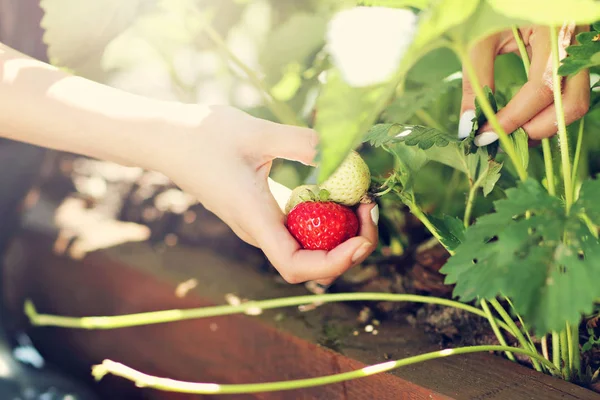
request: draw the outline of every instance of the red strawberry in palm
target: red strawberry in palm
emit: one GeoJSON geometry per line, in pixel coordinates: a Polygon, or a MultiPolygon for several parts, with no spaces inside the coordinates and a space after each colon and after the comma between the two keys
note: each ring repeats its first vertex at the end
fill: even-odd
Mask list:
{"type": "Polygon", "coordinates": [[[290,211],[287,217],[287,227],[290,232],[302,246],[304,249],[317,250],[331,250],[343,242],[357,235],[359,224],[357,216],[351,208],[329,201],[307,201],[298,204],[290,211]]]}

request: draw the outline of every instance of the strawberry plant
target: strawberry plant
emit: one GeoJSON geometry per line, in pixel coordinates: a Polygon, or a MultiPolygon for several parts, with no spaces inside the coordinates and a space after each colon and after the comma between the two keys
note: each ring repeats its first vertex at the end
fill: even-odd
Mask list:
{"type": "MultiPolygon", "coordinates": [[[[464,0],[459,6],[452,0],[371,0],[341,3],[326,10],[331,19],[322,41],[316,38],[293,63],[295,69],[285,68],[290,82],[281,80],[272,88],[230,51],[209,24],[198,26],[196,34],[207,33],[267,99],[264,112],[283,122],[313,126],[320,133],[319,167],[303,187],[298,184],[286,208],[289,228],[308,247],[328,248],[357,233],[352,211],[344,206],[354,206],[367,192],[381,204],[384,221],[399,204],[406,207],[452,255],[442,269],[447,284],[454,285],[453,300],[425,296],[379,293],[347,293],[285,298],[190,310],[173,310],[127,316],[72,318],[38,314],[29,302],[25,308],[33,324],[90,329],[106,329],[220,315],[319,302],[379,300],[438,304],[458,308],[488,319],[500,345],[474,346],[439,351],[332,376],[286,382],[240,385],[179,382],[148,376],[109,360],[93,369],[97,379],[110,372],[156,388],[199,393],[244,393],[314,386],[358,378],[434,358],[480,351],[499,351],[514,361],[514,354],[526,355],[535,370],[586,385],[599,374],[582,365],[582,354],[599,343],[592,331],[586,343],[580,345],[580,323],[598,316],[600,299],[600,245],[598,230],[600,223],[600,182],[595,176],[600,170],[596,161],[600,147],[595,131],[600,127],[600,106],[596,81],[590,88],[591,103],[585,115],[567,126],[563,101],[565,82],[578,72],[587,71],[597,81],[600,62],[600,4],[591,0],[552,1],[464,0]],[[496,116],[526,83],[531,64],[518,27],[533,25],[548,27],[551,68],[547,80],[551,81],[557,136],[541,139],[541,147],[530,147],[528,133],[521,127],[506,133],[496,116]],[[520,57],[506,53],[495,60],[495,88],[482,86],[469,53],[480,40],[502,31],[512,32],[520,57]],[[319,213],[327,223],[351,222],[325,244],[314,244],[303,228],[310,213],[319,213]],[[476,97],[470,133],[459,136],[460,82],[468,77],[476,97]],[[579,33],[561,61],[558,30],[567,20],[590,29],[579,33]],[[390,160],[384,169],[344,164],[344,160],[358,156],[355,150],[376,155],[371,160],[390,160]],[[479,131],[486,124],[497,134],[498,142],[479,131]],[[507,346],[506,335],[513,337],[520,347],[507,346]],[[311,88],[317,92],[316,98],[308,96],[311,88]],[[316,112],[303,113],[307,105],[316,112]]],[[[304,28],[305,19],[293,23],[304,28]]],[[[286,52],[287,61],[295,58],[286,52]]]]}

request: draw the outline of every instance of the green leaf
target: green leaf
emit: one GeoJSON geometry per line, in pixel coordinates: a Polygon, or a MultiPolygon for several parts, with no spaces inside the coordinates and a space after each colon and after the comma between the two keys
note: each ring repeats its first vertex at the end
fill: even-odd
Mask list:
{"type": "Polygon", "coordinates": [[[464,239],[465,228],[463,222],[456,217],[445,215],[441,217],[430,215],[427,217],[434,226],[442,238],[442,244],[450,250],[454,250],[464,239]]]}
{"type": "Polygon", "coordinates": [[[470,47],[489,35],[509,29],[513,26],[521,26],[528,25],[527,21],[523,19],[515,18],[502,14],[493,9],[487,1],[480,1],[477,8],[466,21],[450,30],[448,34],[455,43],[470,47]]]}
{"type": "Polygon", "coordinates": [[[449,30],[463,23],[476,10],[478,3],[482,0],[463,0],[458,8],[455,0],[439,0],[420,13],[418,26],[412,43],[405,54],[401,62],[400,71],[407,72],[423,56],[432,51],[441,47],[448,47],[450,43],[445,35],[449,30]]]}
{"type": "Polygon", "coordinates": [[[486,0],[496,11],[512,18],[517,18],[529,21],[536,24],[544,25],[561,26],[566,21],[571,21],[578,24],[592,23],[600,19],[600,2],[593,0],[571,0],[567,1],[561,0],[486,0]]]}
{"type": "Polygon", "coordinates": [[[558,73],[563,76],[572,75],[584,69],[592,67],[596,65],[600,65],[600,40],[599,32],[595,30],[594,31],[578,33],[577,38],[578,44],[569,46],[566,50],[568,55],[563,61],[561,66],[559,68],[558,73]]]}
{"type": "Polygon", "coordinates": [[[502,294],[512,299],[517,312],[533,325],[536,334],[540,335],[550,331],[563,329],[565,322],[578,323],[582,313],[591,312],[594,299],[600,295],[600,265],[596,262],[600,254],[600,243],[593,237],[585,224],[573,213],[568,217],[560,200],[552,196],[535,180],[530,179],[505,192],[508,198],[495,202],[495,212],[482,217],[466,230],[464,240],[456,249],[456,253],[440,271],[447,275],[446,284],[457,283],[453,293],[463,301],[471,301],[479,297],[490,299],[502,294]],[[532,214],[527,218],[527,211],[532,214]]]}
{"type": "Polygon", "coordinates": [[[325,16],[300,12],[293,15],[282,24],[269,33],[259,55],[259,59],[268,83],[274,86],[283,76],[290,65],[306,65],[312,55],[323,46],[327,20],[325,16]]]}
{"type": "Polygon", "coordinates": [[[455,0],[439,0],[431,7],[425,10],[420,14],[418,28],[411,48],[411,52],[424,47],[433,41],[438,40],[450,29],[464,22],[474,13],[480,0],[463,0],[458,7],[455,0]]]}
{"type": "Polygon", "coordinates": [[[374,120],[381,110],[377,110],[381,103],[381,99],[386,92],[386,87],[382,85],[366,88],[358,88],[349,86],[342,78],[338,70],[330,69],[327,74],[327,82],[321,87],[321,91],[316,103],[317,111],[314,128],[318,133],[320,138],[319,147],[319,154],[321,161],[318,168],[318,181],[322,182],[336,170],[350,151],[360,144],[369,126],[373,124],[374,120]]]}
{"type": "Polygon", "coordinates": [[[493,160],[489,160],[487,168],[482,176],[480,186],[482,187],[484,195],[487,197],[491,193],[501,176],[500,172],[503,165],[493,160]]]}
{"type": "Polygon", "coordinates": [[[44,12],[41,25],[45,32],[43,38],[48,47],[48,55],[50,62],[54,65],[71,69],[77,72],[83,68],[91,68],[89,64],[98,63],[106,46],[115,38],[129,27],[150,2],[146,0],[131,0],[127,1],[117,0],[93,1],[67,0],[41,0],[40,5],[44,12]]]}
{"type": "Polygon", "coordinates": [[[462,66],[456,54],[449,48],[443,47],[434,50],[428,53],[418,60],[409,71],[406,78],[410,81],[422,84],[430,85],[434,82],[443,80],[455,73],[461,71],[462,66]]]}
{"type": "Polygon", "coordinates": [[[380,146],[384,144],[395,143],[404,143],[409,146],[417,146],[423,150],[427,150],[433,146],[442,147],[448,146],[451,143],[458,143],[459,139],[455,136],[445,132],[429,127],[417,125],[393,124],[377,124],[368,131],[365,137],[365,141],[369,141],[373,146],[380,146]]]}
{"type": "Polygon", "coordinates": [[[400,123],[405,123],[418,111],[430,105],[441,96],[452,88],[459,87],[461,83],[461,79],[446,79],[439,81],[437,80],[418,89],[407,91],[397,98],[387,107],[382,116],[383,120],[387,122],[400,123]]]}
{"type": "Polygon", "coordinates": [[[572,212],[576,214],[582,213],[588,216],[595,225],[600,225],[600,205],[598,204],[600,197],[600,181],[596,179],[587,179],[582,184],[577,202],[572,207],[572,212]]]}
{"type": "Polygon", "coordinates": [[[529,141],[527,133],[521,128],[519,128],[509,136],[515,148],[517,154],[521,159],[523,165],[526,170],[529,164],[529,141]]]}

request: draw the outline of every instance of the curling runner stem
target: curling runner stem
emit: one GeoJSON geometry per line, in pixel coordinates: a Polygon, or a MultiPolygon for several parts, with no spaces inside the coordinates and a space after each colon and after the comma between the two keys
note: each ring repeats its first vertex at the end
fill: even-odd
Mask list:
{"type": "MultiPolygon", "coordinates": [[[[87,329],[114,329],[128,327],[179,321],[193,319],[228,315],[270,309],[311,304],[318,302],[325,303],[355,301],[386,301],[409,302],[435,304],[457,308],[487,318],[486,314],[478,308],[452,300],[426,296],[402,294],[363,292],[365,293],[342,293],[299,296],[257,301],[251,301],[238,305],[226,305],[187,309],[177,309],[113,316],[101,316],[73,317],[39,314],[30,300],[25,301],[25,312],[33,326],[54,326],[66,328],[87,329]]],[[[510,333],[510,329],[503,321],[497,321],[498,325],[510,333]]]]}
{"type": "Polygon", "coordinates": [[[254,393],[296,389],[319,386],[361,378],[422,362],[451,356],[481,352],[500,351],[508,351],[519,354],[523,354],[538,360],[554,372],[555,366],[538,354],[526,350],[503,346],[491,345],[483,345],[441,350],[394,361],[385,362],[365,367],[358,370],[313,378],[260,383],[240,384],[226,384],[191,382],[182,381],[148,375],[119,363],[109,360],[104,360],[102,364],[93,366],[92,371],[93,375],[98,381],[108,374],[119,376],[134,382],[137,386],[157,389],[167,391],[202,394],[231,394],[254,393]]]}

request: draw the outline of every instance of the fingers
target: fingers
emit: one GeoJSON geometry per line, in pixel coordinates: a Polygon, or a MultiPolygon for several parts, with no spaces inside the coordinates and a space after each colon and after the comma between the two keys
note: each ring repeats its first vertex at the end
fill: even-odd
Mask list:
{"type": "MultiPolygon", "coordinates": [[[[361,205],[358,210],[359,221],[361,225],[359,235],[346,241],[330,251],[303,250],[284,225],[284,217],[274,199],[269,194],[270,200],[265,196],[258,202],[254,204],[249,204],[249,209],[258,210],[247,217],[248,225],[247,231],[251,234],[272,264],[287,282],[294,283],[337,277],[353,265],[364,260],[375,248],[378,239],[376,226],[371,218],[370,212],[374,205],[361,205]]],[[[253,203],[252,199],[249,203],[253,203]]]]}
{"type": "MultiPolygon", "coordinates": [[[[585,115],[589,109],[590,97],[589,86],[590,88],[590,79],[588,70],[584,70],[567,80],[564,86],[563,101],[563,106],[566,125],[571,124],[585,115]]],[[[553,103],[524,125],[523,128],[530,138],[534,140],[538,140],[554,136],[557,132],[557,126],[556,107],[553,103]]]]}
{"type": "MultiPolygon", "coordinates": [[[[379,216],[379,209],[377,205],[372,206],[368,205],[361,205],[357,211],[359,218],[360,227],[359,236],[365,237],[372,243],[376,244],[378,241],[378,231],[377,227],[379,216]]],[[[339,274],[328,278],[317,280],[316,283],[321,286],[326,287],[332,284],[341,274],[339,274]]],[[[361,264],[372,252],[376,248],[374,247],[366,254],[362,257],[355,260],[351,267],[361,264]]]]}
{"type": "MultiPolygon", "coordinates": [[[[551,61],[550,57],[551,51],[549,28],[539,26],[529,38],[533,56],[530,69],[528,82],[520,89],[507,106],[498,112],[497,117],[500,124],[506,133],[512,133],[552,103],[553,99],[551,72],[551,61]]],[[[482,127],[481,132],[487,132],[492,131],[489,122],[482,127]]],[[[497,140],[497,134],[493,133],[493,134],[497,140]]],[[[490,144],[493,141],[484,144],[490,144]]]]}
{"type": "MultiPolygon", "coordinates": [[[[494,62],[497,48],[496,44],[498,37],[494,35],[476,44],[470,51],[470,58],[475,68],[476,74],[480,84],[483,87],[487,86],[494,90],[494,62]]],[[[472,121],[475,116],[474,107],[475,109],[475,93],[472,82],[468,77],[466,70],[463,69],[463,80],[461,110],[461,117],[459,122],[458,135],[461,139],[466,137],[470,134],[473,125],[472,121]]]]}
{"type": "Polygon", "coordinates": [[[312,129],[288,125],[281,124],[264,120],[263,130],[260,134],[262,135],[257,142],[262,152],[266,152],[271,159],[277,158],[281,158],[300,162],[307,165],[315,165],[314,159],[317,151],[318,137],[317,133],[312,129]]]}

